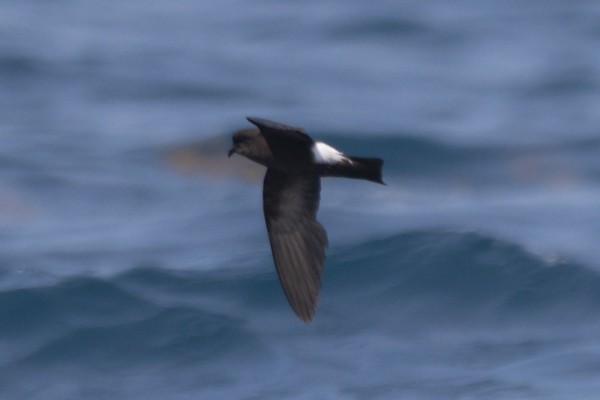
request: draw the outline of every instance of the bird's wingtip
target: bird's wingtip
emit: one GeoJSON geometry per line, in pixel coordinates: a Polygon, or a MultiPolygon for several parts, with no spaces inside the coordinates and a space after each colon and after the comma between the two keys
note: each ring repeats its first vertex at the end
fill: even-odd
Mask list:
{"type": "Polygon", "coordinates": [[[280,125],[272,121],[266,119],[253,116],[247,116],[246,119],[251,123],[259,128],[264,127],[269,127],[275,125],[280,125]]]}
{"type": "Polygon", "coordinates": [[[261,121],[261,119],[256,117],[250,116],[246,116],[246,119],[250,122],[255,125],[258,125],[259,121],[261,121]]]}
{"type": "Polygon", "coordinates": [[[304,132],[303,128],[291,126],[265,119],[252,116],[247,116],[246,119],[251,123],[260,129],[283,131],[289,131],[304,132]]]}
{"type": "Polygon", "coordinates": [[[297,314],[297,315],[306,325],[311,324],[314,320],[314,316],[315,318],[314,311],[313,313],[307,314],[297,314]]]}

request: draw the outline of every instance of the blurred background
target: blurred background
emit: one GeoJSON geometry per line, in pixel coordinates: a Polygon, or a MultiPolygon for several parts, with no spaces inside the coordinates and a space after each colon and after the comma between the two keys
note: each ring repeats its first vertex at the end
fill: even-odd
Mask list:
{"type": "Polygon", "coordinates": [[[596,398],[600,387],[600,262],[600,134],[600,3],[593,1],[305,1],[70,1],[4,0],[0,10],[0,398],[15,399],[315,399],[413,399],[596,398]],[[319,218],[329,232],[330,246],[317,321],[305,326],[293,315],[278,284],[267,241],[261,206],[261,170],[239,157],[226,158],[232,130],[251,126],[244,120],[248,114],[306,128],[307,133],[349,154],[384,157],[384,186],[353,180],[324,180],[319,218]]]}

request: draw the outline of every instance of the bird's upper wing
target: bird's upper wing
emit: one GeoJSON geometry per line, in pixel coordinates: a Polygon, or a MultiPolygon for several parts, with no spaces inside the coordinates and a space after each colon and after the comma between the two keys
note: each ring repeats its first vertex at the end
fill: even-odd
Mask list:
{"type": "Polygon", "coordinates": [[[312,147],[314,142],[308,135],[304,133],[303,129],[286,125],[263,119],[248,116],[247,120],[257,126],[267,142],[274,157],[280,164],[285,166],[304,165],[312,160],[312,147]]]}
{"type": "Polygon", "coordinates": [[[265,177],[263,191],[264,213],[273,256],[281,284],[288,300],[295,313],[306,322],[313,319],[318,297],[325,258],[325,249],[328,244],[326,231],[316,219],[320,195],[320,179],[318,175],[308,174],[288,174],[272,169],[268,169],[265,177]]]}

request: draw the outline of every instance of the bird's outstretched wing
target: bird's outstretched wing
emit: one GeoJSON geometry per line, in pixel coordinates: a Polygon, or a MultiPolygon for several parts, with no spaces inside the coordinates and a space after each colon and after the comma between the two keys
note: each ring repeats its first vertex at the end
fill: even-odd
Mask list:
{"type": "Polygon", "coordinates": [[[280,165],[292,168],[297,165],[304,165],[312,161],[312,147],[314,142],[308,135],[304,133],[303,129],[286,125],[263,119],[252,117],[247,117],[248,121],[257,126],[265,139],[273,155],[280,165]]]}
{"type": "Polygon", "coordinates": [[[310,174],[289,174],[272,169],[268,169],[265,177],[263,191],[263,204],[266,223],[273,256],[281,284],[289,303],[296,314],[306,322],[313,319],[318,297],[325,258],[325,249],[328,244],[326,231],[316,219],[320,196],[320,179],[318,175],[310,174]]]}

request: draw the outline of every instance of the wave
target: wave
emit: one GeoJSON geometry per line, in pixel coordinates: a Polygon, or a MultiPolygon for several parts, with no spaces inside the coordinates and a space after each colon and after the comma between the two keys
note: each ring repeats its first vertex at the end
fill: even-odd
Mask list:
{"type": "Polygon", "coordinates": [[[78,363],[84,360],[88,364],[100,367],[136,365],[151,362],[182,363],[251,352],[261,348],[260,344],[246,328],[243,320],[218,312],[208,311],[198,306],[156,301],[160,299],[159,290],[148,299],[131,288],[126,288],[132,279],[139,285],[151,284],[152,277],[168,278],[160,283],[164,290],[180,293],[185,290],[185,282],[177,281],[177,273],[151,269],[140,269],[111,279],[87,278],[75,278],[52,286],[10,290],[0,294],[0,352],[4,355],[0,369],[17,369],[26,367],[78,363]],[[171,287],[169,282],[178,282],[171,287]]]}
{"type": "MultiPolygon", "coordinates": [[[[297,323],[284,298],[269,260],[261,258],[255,270],[240,272],[173,271],[161,268],[140,268],[106,279],[82,277],[68,280],[55,285],[4,291],[0,295],[0,351],[4,354],[1,369],[60,363],[66,364],[84,359],[104,367],[116,363],[122,366],[148,362],[183,363],[225,357],[239,357],[243,354],[267,354],[268,344],[262,339],[261,330],[297,323]]],[[[566,262],[550,263],[525,251],[518,246],[474,233],[428,232],[411,232],[332,250],[327,264],[320,307],[315,326],[335,330],[391,329],[401,332],[426,329],[485,327],[547,328],[551,326],[585,327],[597,319],[600,306],[600,274],[577,264],[566,262]]]]}
{"type": "Polygon", "coordinates": [[[474,233],[430,232],[412,232],[365,243],[334,255],[325,282],[325,287],[335,299],[346,307],[351,304],[355,315],[364,315],[384,323],[409,323],[416,325],[462,324],[466,322],[503,324],[508,323],[533,325],[541,323],[584,323],[597,318],[600,305],[600,273],[571,262],[549,262],[529,253],[519,246],[474,233]]]}

